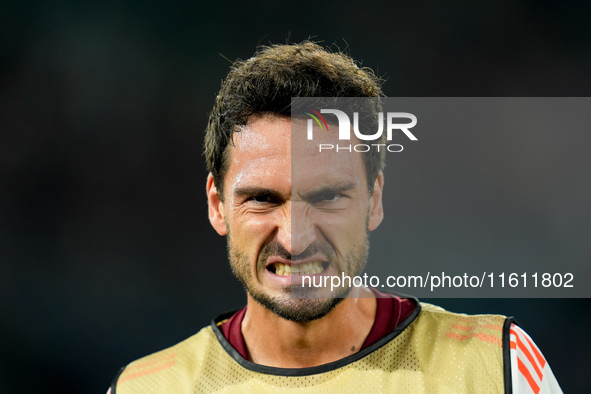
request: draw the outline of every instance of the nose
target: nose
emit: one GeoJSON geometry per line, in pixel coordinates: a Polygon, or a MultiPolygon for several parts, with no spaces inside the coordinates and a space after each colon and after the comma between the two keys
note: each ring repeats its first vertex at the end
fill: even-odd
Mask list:
{"type": "Polygon", "coordinates": [[[315,226],[313,220],[309,214],[309,205],[304,202],[292,202],[286,205],[283,219],[278,232],[278,241],[293,255],[298,255],[305,251],[316,239],[316,235],[315,226]]]}

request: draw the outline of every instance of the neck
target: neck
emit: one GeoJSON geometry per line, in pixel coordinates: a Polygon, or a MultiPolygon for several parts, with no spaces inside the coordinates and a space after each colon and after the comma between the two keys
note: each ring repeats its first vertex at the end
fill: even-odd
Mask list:
{"type": "Polygon", "coordinates": [[[360,289],[364,294],[358,298],[346,298],[324,317],[313,321],[304,323],[285,320],[267,309],[248,296],[248,307],[241,328],[248,354],[250,360],[258,364],[281,368],[303,368],[316,366],[336,361],[359,351],[372,328],[375,319],[376,309],[376,301],[372,292],[366,289],[360,289]]]}

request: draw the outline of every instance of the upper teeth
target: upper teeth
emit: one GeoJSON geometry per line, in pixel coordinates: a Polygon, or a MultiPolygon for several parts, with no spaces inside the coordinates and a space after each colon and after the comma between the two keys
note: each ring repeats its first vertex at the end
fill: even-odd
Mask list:
{"type": "Polygon", "coordinates": [[[324,270],[321,261],[313,261],[313,262],[301,264],[293,265],[278,263],[274,264],[275,268],[275,272],[277,275],[281,275],[285,276],[293,274],[296,275],[311,275],[320,273],[324,270]]]}

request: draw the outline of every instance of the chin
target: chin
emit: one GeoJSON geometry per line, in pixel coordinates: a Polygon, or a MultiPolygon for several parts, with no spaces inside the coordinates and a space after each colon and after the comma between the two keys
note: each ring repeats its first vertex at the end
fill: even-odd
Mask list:
{"type": "Polygon", "coordinates": [[[309,298],[311,295],[303,295],[303,298],[296,298],[292,288],[292,292],[276,297],[272,297],[262,293],[249,291],[252,298],[258,303],[278,316],[286,320],[302,323],[310,322],[324,317],[330,313],[348,294],[344,294],[337,296],[321,298],[309,298]]]}

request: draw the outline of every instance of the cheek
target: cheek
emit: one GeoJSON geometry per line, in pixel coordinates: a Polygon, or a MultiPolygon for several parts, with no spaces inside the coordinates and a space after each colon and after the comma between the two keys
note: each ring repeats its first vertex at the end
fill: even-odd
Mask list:
{"type": "Polygon", "coordinates": [[[229,229],[234,241],[238,243],[248,243],[255,247],[260,246],[270,235],[275,227],[274,224],[273,215],[255,215],[247,213],[235,215],[229,224],[229,229]]]}

